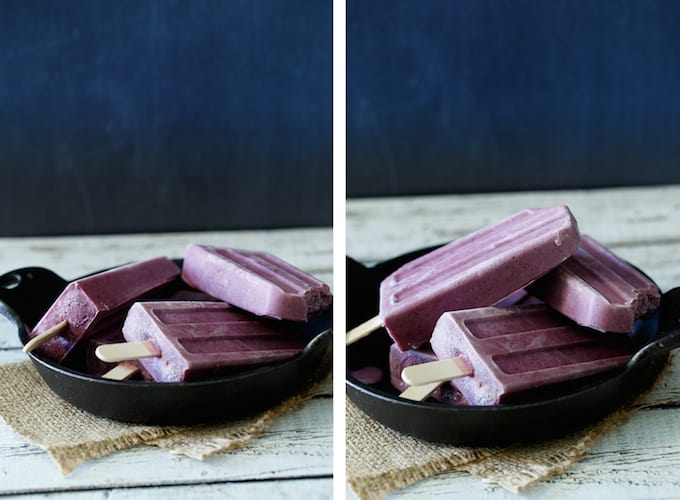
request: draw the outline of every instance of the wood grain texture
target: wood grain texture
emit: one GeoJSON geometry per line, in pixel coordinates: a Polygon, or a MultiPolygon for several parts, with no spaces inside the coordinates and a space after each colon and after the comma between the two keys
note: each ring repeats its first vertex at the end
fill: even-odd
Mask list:
{"type": "Polygon", "coordinates": [[[414,249],[455,239],[527,207],[538,207],[567,203],[577,219],[581,231],[614,248],[680,242],[680,186],[666,186],[662,187],[614,189],[585,191],[566,191],[434,196],[347,200],[347,254],[363,262],[383,259],[414,249]]]}
{"type": "MultiPolygon", "coordinates": [[[[85,463],[69,476],[63,477],[58,467],[41,449],[26,442],[0,421],[0,494],[22,494],[29,498],[190,498],[300,498],[303,494],[310,498],[330,498],[332,486],[332,385],[329,381],[320,393],[301,409],[280,417],[265,434],[241,450],[201,461],[181,456],[175,456],[155,447],[137,447],[85,463]]],[[[332,277],[332,243],[330,229],[290,230],[95,236],[46,238],[0,238],[0,274],[25,266],[40,266],[48,268],[68,279],[119,264],[156,256],[182,257],[186,244],[195,242],[269,251],[313,274],[330,284],[332,277]]],[[[4,317],[0,317],[0,363],[16,362],[27,358],[20,348],[15,326],[4,317]]]]}
{"type": "Polygon", "coordinates": [[[329,493],[332,488],[332,479],[328,478],[296,479],[292,478],[276,482],[253,482],[249,481],[200,484],[177,484],[169,486],[143,486],[127,488],[117,488],[89,489],[85,491],[52,492],[22,495],[21,498],[33,500],[42,499],[95,500],[130,500],[134,499],[157,500],[166,500],[170,498],[174,500],[223,500],[227,498],[298,500],[303,493],[306,500],[325,500],[330,498],[329,493]]]}
{"type": "Polygon", "coordinates": [[[29,445],[5,426],[0,427],[0,460],[3,477],[2,492],[19,493],[56,490],[64,491],[91,488],[143,487],[158,484],[175,484],[273,480],[284,478],[330,477],[329,464],[330,414],[327,410],[328,398],[316,398],[300,410],[278,420],[262,438],[235,453],[220,455],[205,461],[170,454],[154,447],[138,447],[85,463],[69,476],[63,477],[51,459],[38,448],[29,445]],[[25,471],[31,471],[30,478],[25,471]]]}
{"type": "MultiPolygon", "coordinates": [[[[347,254],[363,263],[371,264],[416,249],[452,240],[527,207],[567,204],[577,218],[581,231],[594,237],[648,273],[664,291],[680,285],[680,185],[638,188],[467,195],[428,196],[403,198],[353,199],[347,201],[347,254]]],[[[620,500],[647,498],[680,498],[680,356],[676,355],[666,375],[641,402],[642,407],[626,422],[597,441],[593,450],[563,474],[533,486],[518,495],[484,483],[466,473],[449,472],[388,495],[387,498],[453,498],[498,499],[537,498],[582,499],[616,498],[620,500]]],[[[346,497],[356,498],[350,490],[346,497]]]]}

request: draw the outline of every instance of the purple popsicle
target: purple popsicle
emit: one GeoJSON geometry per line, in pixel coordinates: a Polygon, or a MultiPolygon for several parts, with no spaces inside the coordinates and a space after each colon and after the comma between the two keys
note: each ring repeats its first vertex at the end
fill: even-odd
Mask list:
{"type": "Polygon", "coordinates": [[[207,302],[138,302],[131,307],[123,327],[123,335],[129,343],[151,341],[159,355],[139,360],[156,382],[174,382],[195,379],[217,374],[227,368],[262,364],[285,360],[301,352],[305,344],[301,335],[283,325],[276,327],[243,313],[225,303],[207,302]]]}
{"type": "MultiPolygon", "coordinates": [[[[86,339],[85,354],[85,364],[87,373],[99,377],[105,374],[115,367],[116,363],[107,363],[101,360],[96,356],[95,352],[100,346],[124,342],[124,339],[121,328],[122,324],[115,325],[99,331],[86,339]]],[[[134,369],[136,373],[141,372],[141,377],[146,380],[150,381],[154,380],[146,372],[138,361],[128,361],[124,363],[132,370],[134,369]]]]}
{"type": "Polygon", "coordinates": [[[530,295],[526,289],[522,288],[513,293],[512,294],[493,305],[495,307],[506,307],[511,306],[518,305],[539,304],[544,302],[537,297],[530,295]]]}
{"type": "Polygon", "coordinates": [[[34,338],[66,320],[69,327],[61,330],[58,336],[47,341],[37,348],[45,356],[60,363],[78,342],[97,331],[122,320],[127,309],[134,301],[154,294],[173,281],[180,273],[178,266],[165,256],[123,266],[83,278],[68,284],[64,290],[28,336],[34,338]]]}
{"type": "MultiPolygon", "coordinates": [[[[406,390],[408,386],[402,379],[401,373],[406,367],[438,360],[430,348],[424,349],[402,351],[396,344],[392,344],[390,348],[389,358],[390,374],[390,383],[400,392],[406,390]]],[[[448,405],[465,405],[467,404],[462,394],[450,383],[444,382],[429,395],[438,401],[448,405]]]]}
{"type": "Polygon", "coordinates": [[[660,301],[660,292],[656,285],[641,273],[590,237],[584,235],[581,240],[581,244],[573,256],[539,280],[530,287],[532,293],[579,324],[604,332],[631,332],[635,321],[658,308],[660,301]]]}
{"type": "Polygon", "coordinates": [[[406,264],[383,280],[380,289],[380,320],[399,347],[404,350],[418,347],[429,340],[436,321],[446,311],[493,305],[519,289],[529,284],[571,256],[578,246],[580,238],[576,222],[566,205],[547,208],[527,209],[440,248],[406,264]]]}
{"type": "Polygon", "coordinates": [[[453,383],[461,392],[469,403],[475,405],[492,405],[505,402],[508,398],[549,385],[585,377],[623,366],[633,354],[633,349],[626,339],[616,339],[576,325],[544,305],[529,305],[504,308],[481,308],[445,313],[438,321],[431,340],[433,351],[440,360],[460,358],[472,369],[472,375],[455,379],[453,383]]]}
{"type": "Polygon", "coordinates": [[[218,299],[198,290],[188,289],[182,289],[175,291],[166,297],[158,297],[157,300],[176,301],[220,301],[218,299]]]}
{"type": "Polygon", "coordinates": [[[379,367],[373,366],[367,366],[354,370],[349,370],[347,375],[350,375],[361,382],[369,385],[376,384],[382,380],[383,375],[383,371],[379,367]]]}
{"type": "Polygon", "coordinates": [[[194,244],[190,244],[186,250],[182,274],[182,278],[193,287],[256,315],[296,321],[307,321],[309,315],[324,311],[329,307],[332,297],[329,287],[321,281],[276,257],[266,253],[194,244]]]}
{"type": "Polygon", "coordinates": [[[116,365],[110,363],[106,363],[98,359],[95,354],[95,350],[100,346],[122,342],[124,342],[121,325],[114,325],[96,333],[88,338],[86,342],[85,353],[85,360],[87,373],[97,376],[101,376],[116,365]]]}

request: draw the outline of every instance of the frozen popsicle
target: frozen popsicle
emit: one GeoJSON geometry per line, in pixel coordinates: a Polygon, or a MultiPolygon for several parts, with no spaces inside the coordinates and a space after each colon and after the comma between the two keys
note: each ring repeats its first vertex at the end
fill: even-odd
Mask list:
{"type": "MultiPolygon", "coordinates": [[[[412,350],[402,351],[396,344],[392,344],[390,348],[389,358],[390,374],[390,381],[393,387],[402,393],[410,387],[402,378],[402,371],[407,367],[419,364],[437,361],[437,358],[430,348],[423,348],[416,350],[412,350]]],[[[466,405],[465,400],[461,393],[451,383],[436,381],[428,388],[423,390],[423,394],[416,400],[422,400],[429,396],[443,403],[450,405],[466,405]]]]}
{"type": "Polygon", "coordinates": [[[99,331],[85,339],[85,365],[87,373],[94,376],[116,380],[126,380],[138,374],[140,378],[149,381],[153,380],[150,375],[146,372],[138,361],[126,361],[119,363],[107,363],[99,359],[95,353],[98,348],[103,345],[118,344],[124,341],[122,330],[122,320],[121,322],[99,331]]]}
{"type": "Polygon", "coordinates": [[[305,346],[304,338],[289,325],[266,322],[241,312],[227,304],[215,302],[200,302],[165,301],[161,302],[137,302],[131,307],[123,327],[123,334],[127,344],[101,346],[96,353],[99,358],[108,362],[128,361],[136,357],[156,382],[175,382],[197,379],[218,374],[230,368],[265,364],[284,360],[299,354],[305,346]],[[140,353],[130,355],[129,351],[140,353]]]}
{"type": "Polygon", "coordinates": [[[188,289],[181,289],[175,291],[169,295],[161,297],[157,297],[157,300],[178,301],[220,301],[218,299],[198,290],[188,289]]]}
{"type": "Polygon", "coordinates": [[[122,332],[122,324],[116,324],[92,334],[85,342],[85,364],[87,373],[98,377],[109,371],[116,364],[106,363],[97,358],[95,354],[96,349],[102,345],[114,344],[124,342],[124,338],[122,332]]]}
{"type": "Polygon", "coordinates": [[[352,343],[382,325],[402,350],[416,348],[428,341],[437,320],[443,312],[493,305],[534,281],[570,257],[577,248],[580,238],[576,222],[567,206],[556,206],[548,208],[527,209],[442,247],[404,265],[382,281],[380,289],[380,307],[378,316],[349,332],[345,342],[352,343]]]}
{"type": "Polygon", "coordinates": [[[165,256],[152,259],[126,265],[77,280],[68,284],[28,336],[32,339],[23,349],[27,352],[36,348],[45,356],[60,363],[78,342],[97,331],[120,321],[129,307],[135,300],[153,295],[176,279],[180,272],[178,266],[165,256]]]}
{"type": "Polygon", "coordinates": [[[379,367],[375,366],[366,366],[361,368],[353,370],[349,370],[347,374],[363,383],[371,385],[376,384],[382,380],[383,375],[383,371],[379,367]]]}
{"type": "Polygon", "coordinates": [[[194,244],[190,244],[186,250],[182,272],[182,278],[193,287],[256,315],[296,321],[307,321],[309,315],[322,312],[329,307],[332,297],[329,287],[321,281],[276,257],[266,253],[194,244]]]}
{"type": "MultiPolygon", "coordinates": [[[[431,339],[431,345],[440,365],[466,367],[453,381],[470,405],[494,405],[547,386],[594,375],[623,366],[632,356],[634,349],[625,337],[607,335],[576,325],[545,305],[525,305],[506,308],[488,307],[444,313],[437,323],[431,339]]],[[[426,363],[406,368],[401,375],[408,384],[418,385],[434,381],[438,379],[426,371],[436,364],[426,363]]],[[[443,379],[454,378],[443,369],[443,379]]]]}
{"type": "Polygon", "coordinates": [[[522,288],[514,292],[505,298],[493,305],[495,307],[506,307],[515,305],[526,304],[538,304],[543,302],[536,297],[532,295],[530,295],[526,289],[522,288]]]}
{"type": "Polygon", "coordinates": [[[631,332],[635,321],[656,310],[660,303],[660,292],[657,286],[648,278],[593,239],[584,235],[579,246],[574,255],[531,286],[532,293],[579,324],[604,332],[631,332]]]}

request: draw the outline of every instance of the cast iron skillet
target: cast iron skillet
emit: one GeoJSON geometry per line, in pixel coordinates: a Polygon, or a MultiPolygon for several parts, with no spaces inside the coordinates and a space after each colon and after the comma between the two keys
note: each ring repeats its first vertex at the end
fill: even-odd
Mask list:
{"type": "MultiPolygon", "coordinates": [[[[331,312],[297,325],[308,344],[300,355],[284,362],[207,380],[176,383],[155,383],[140,381],[110,381],[88,375],[79,369],[78,362],[68,362],[68,366],[59,365],[34,353],[27,354],[45,381],[56,394],[78,407],[94,414],[126,422],[148,424],[190,424],[232,419],[256,412],[274,405],[298,391],[318,368],[331,340],[331,312]]],[[[0,276],[0,312],[15,323],[22,345],[27,342],[27,328],[33,327],[66,285],[67,281],[46,268],[30,267],[15,270],[0,276]]],[[[179,278],[173,285],[178,289],[186,286],[179,278]]],[[[180,267],[182,260],[175,260],[180,267]]]]}
{"type": "MultiPolygon", "coordinates": [[[[653,384],[666,364],[671,350],[680,346],[680,287],[663,294],[659,313],[644,323],[636,336],[640,348],[624,369],[574,384],[566,384],[524,401],[494,406],[448,406],[435,402],[413,402],[397,398],[398,393],[389,383],[388,351],[391,341],[385,330],[381,329],[347,348],[347,394],[356,405],[372,418],[400,432],[426,440],[459,445],[497,445],[533,441],[556,436],[584,426],[595,421],[638,395],[653,384]],[[378,366],[383,372],[383,379],[377,384],[367,385],[352,377],[349,372],[366,366],[378,366]]],[[[380,281],[403,264],[437,247],[432,247],[407,254],[368,268],[351,259],[347,258],[347,321],[348,329],[374,316],[378,310],[378,290],[380,281]]]]}

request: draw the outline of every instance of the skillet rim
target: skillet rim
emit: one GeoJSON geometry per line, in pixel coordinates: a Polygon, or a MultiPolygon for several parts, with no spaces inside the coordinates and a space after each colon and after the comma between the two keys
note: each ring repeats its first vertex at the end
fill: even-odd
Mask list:
{"type": "MultiPolygon", "coordinates": [[[[219,391],[231,386],[240,386],[246,391],[248,384],[252,385],[267,379],[275,380],[277,376],[283,376],[293,387],[289,390],[283,389],[275,391],[275,399],[282,394],[284,400],[303,387],[321,364],[324,356],[332,342],[332,306],[322,314],[314,317],[307,323],[300,323],[306,343],[302,351],[289,359],[220,376],[180,382],[156,382],[140,380],[119,381],[103,379],[67,366],[61,365],[34,352],[26,353],[43,380],[56,395],[82,409],[99,416],[130,422],[156,424],[154,421],[140,417],[132,420],[107,413],[106,415],[92,410],[92,406],[85,406],[74,401],[69,392],[69,387],[74,384],[90,391],[93,385],[103,391],[127,391],[141,397],[149,393],[176,394],[179,399],[189,391],[197,395],[213,391],[219,397],[219,391]],[[308,369],[309,377],[301,376],[302,369],[308,369]],[[55,381],[68,387],[64,388],[54,386],[55,381]],[[313,321],[320,321],[319,325],[313,327],[313,321]]],[[[25,345],[28,339],[27,327],[22,315],[4,300],[0,300],[0,313],[15,325],[21,345],[25,345]]],[[[64,286],[70,282],[62,278],[51,269],[37,266],[28,266],[5,272],[2,277],[17,275],[22,279],[26,273],[34,272],[50,274],[50,279],[62,281],[64,286]]],[[[227,420],[240,417],[248,412],[241,409],[232,415],[228,412],[221,412],[220,419],[227,420]]],[[[111,269],[110,267],[83,276],[74,280],[111,269]]],[[[199,423],[203,421],[200,416],[188,423],[199,423]]],[[[182,259],[171,259],[181,267],[182,259]]],[[[214,416],[204,420],[207,422],[215,420],[214,416]]],[[[176,283],[182,284],[181,278],[177,276],[176,283]]],[[[258,407],[252,411],[258,411],[264,408],[258,407]]],[[[264,407],[272,407],[275,402],[264,407]]],[[[278,382],[277,387],[285,384],[278,382]]],[[[97,402],[93,406],[100,407],[97,402]]]]}
{"type": "MultiPolygon", "coordinates": [[[[677,346],[680,335],[680,326],[676,325],[675,332],[667,333],[659,324],[656,338],[643,344],[635,353],[625,366],[611,373],[611,376],[599,377],[594,381],[556,396],[523,402],[483,406],[455,406],[433,401],[416,402],[403,399],[396,395],[362,382],[353,377],[348,369],[346,375],[346,391],[348,396],[361,410],[372,418],[400,432],[428,440],[455,444],[468,442],[460,439],[449,441],[426,437],[439,432],[426,429],[421,432],[409,432],[390,424],[385,417],[381,418],[382,413],[403,410],[421,414],[424,420],[430,415],[446,415],[453,419],[459,414],[468,418],[477,415],[490,418],[500,418],[505,415],[512,416],[540,412],[546,413],[557,406],[568,405],[570,401],[582,402],[594,394],[616,391],[620,384],[642,372],[651,369],[650,373],[645,374],[650,380],[643,381],[626,394],[607,395],[605,403],[608,409],[604,412],[595,410],[578,427],[582,427],[622,405],[626,400],[640,395],[647,388],[652,386],[667,364],[671,349],[664,348],[664,340],[670,337],[674,338],[677,346]],[[373,407],[381,408],[378,417],[373,407]]],[[[350,260],[365,270],[367,278],[393,266],[398,263],[404,263],[440,247],[445,243],[410,251],[386,260],[378,262],[371,266],[366,266],[348,256],[346,260],[350,260]]],[[[361,345],[361,340],[355,344],[346,347],[347,369],[352,358],[351,351],[361,345]]],[[[516,440],[519,442],[531,440],[530,431],[527,436],[516,440]]],[[[372,335],[387,335],[383,327],[372,335]]],[[[557,430],[553,435],[560,435],[561,431],[557,430]]]]}

